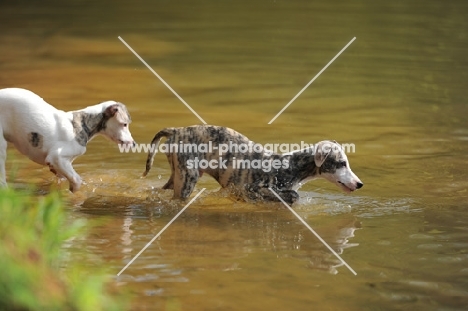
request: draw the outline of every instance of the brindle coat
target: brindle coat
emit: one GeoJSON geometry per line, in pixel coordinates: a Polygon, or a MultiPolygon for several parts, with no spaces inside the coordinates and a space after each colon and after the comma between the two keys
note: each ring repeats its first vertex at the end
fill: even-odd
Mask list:
{"type": "Polygon", "coordinates": [[[151,168],[160,141],[163,137],[167,138],[166,142],[167,158],[171,167],[171,176],[162,189],[173,189],[175,198],[185,199],[189,197],[202,174],[206,173],[214,178],[223,188],[231,187],[239,194],[244,195],[249,199],[261,199],[271,201],[279,201],[269,188],[274,191],[285,201],[291,204],[298,200],[299,196],[296,191],[301,185],[309,180],[322,177],[331,181],[347,191],[353,191],[362,187],[362,183],[350,169],[345,153],[341,151],[325,150],[321,147],[327,144],[335,146],[337,142],[327,141],[319,142],[316,147],[311,149],[284,155],[264,152],[243,153],[233,148],[220,156],[218,152],[219,145],[231,143],[239,145],[252,143],[247,137],[229,128],[209,125],[198,125],[182,128],[166,128],[157,133],[151,143],[153,147],[148,156],[144,176],[146,176],[151,168]],[[233,163],[238,160],[267,160],[271,161],[275,160],[289,164],[276,169],[272,169],[268,172],[260,168],[234,168],[233,163]],[[170,144],[207,144],[211,142],[212,150],[208,152],[195,151],[191,152],[170,152],[170,144]],[[226,167],[200,169],[187,164],[196,158],[200,159],[224,161],[226,167]]]}

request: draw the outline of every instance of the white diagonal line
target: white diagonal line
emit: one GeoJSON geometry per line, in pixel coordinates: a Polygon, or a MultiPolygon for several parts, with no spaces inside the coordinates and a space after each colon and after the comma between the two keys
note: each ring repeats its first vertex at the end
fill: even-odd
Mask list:
{"type": "Polygon", "coordinates": [[[127,267],[131,265],[143,252],[173,223],[197,198],[206,188],[203,188],[180,212],[161,230],[151,241],[147,243],[145,247],[125,266],[116,276],[120,276],[121,273],[127,269],[127,267]]]}
{"type": "Polygon", "coordinates": [[[287,204],[275,191],[270,188],[268,188],[291,212],[312,232],[335,256],[355,275],[357,275],[357,274],[340,256],[322,239],[305,221],[287,204]]]}
{"type": "Polygon", "coordinates": [[[327,69],[329,65],[331,65],[336,59],[356,38],[355,36],[335,57],[312,79],[293,99],[273,118],[272,118],[268,124],[272,123],[293,103],[310,85],[311,84],[319,77],[321,73],[327,69]]]}
{"type": "Polygon", "coordinates": [[[136,56],[153,74],[171,91],[188,109],[204,124],[208,124],[198,115],[198,113],[187,104],[184,99],[175,92],[168,83],[166,83],[164,79],[160,76],[147,64],[143,58],[138,55],[125,41],[124,39],[119,36],[118,35],[118,39],[136,56]]]}

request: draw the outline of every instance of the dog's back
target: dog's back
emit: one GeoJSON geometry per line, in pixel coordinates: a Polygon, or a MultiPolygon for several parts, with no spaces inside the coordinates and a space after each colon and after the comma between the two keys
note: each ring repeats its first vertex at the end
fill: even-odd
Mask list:
{"type": "MultiPolygon", "coordinates": [[[[222,144],[242,145],[240,144],[248,145],[249,139],[245,136],[232,129],[225,127],[209,125],[193,125],[195,126],[172,128],[165,128],[158,132],[154,137],[151,143],[152,147],[148,155],[146,165],[146,169],[142,176],[147,175],[152,166],[154,157],[157,152],[161,139],[166,137],[166,155],[169,156],[174,152],[179,154],[185,158],[203,157],[204,158],[215,158],[221,156],[219,146],[222,144]]],[[[230,159],[238,154],[230,152],[226,155],[230,159]]]]}
{"type": "Polygon", "coordinates": [[[157,133],[152,142],[152,148],[147,157],[146,170],[142,176],[146,176],[151,168],[154,156],[157,152],[160,140],[165,137],[166,141],[160,149],[165,152],[171,167],[172,173],[170,179],[162,189],[174,189],[174,197],[187,198],[198,179],[205,173],[213,177],[223,187],[233,186],[241,190],[250,185],[272,184],[275,175],[263,168],[261,163],[271,163],[272,159],[279,162],[280,155],[268,153],[251,151],[253,142],[245,136],[234,130],[226,127],[207,125],[197,125],[188,127],[176,128],[166,128],[157,133]]]}
{"type": "Polygon", "coordinates": [[[71,126],[66,117],[66,113],[53,107],[53,106],[44,101],[41,97],[30,91],[18,88],[9,88],[0,90],[0,122],[1,134],[6,141],[13,143],[20,152],[26,155],[32,160],[43,165],[45,153],[39,152],[38,147],[48,149],[48,137],[54,137],[63,132],[62,129],[71,126]],[[33,147],[34,152],[30,151],[33,147]]]}
{"type": "Polygon", "coordinates": [[[51,105],[46,102],[39,96],[31,91],[19,88],[0,89],[0,123],[4,131],[7,129],[12,131],[27,127],[28,125],[35,126],[54,120],[54,113],[60,112],[51,105]],[[32,125],[31,122],[37,123],[32,125]]]}

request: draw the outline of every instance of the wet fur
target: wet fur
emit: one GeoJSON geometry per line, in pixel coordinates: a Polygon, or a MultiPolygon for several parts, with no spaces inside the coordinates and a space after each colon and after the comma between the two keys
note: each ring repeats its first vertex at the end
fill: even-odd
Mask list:
{"type": "MultiPolygon", "coordinates": [[[[271,201],[279,201],[269,188],[276,192],[284,201],[291,204],[299,199],[297,191],[303,183],[313,179],[322,177],[335,183],[348,192],[362,187],[362,182],[350,171],[345,152],[332,152],[325,154],[319,150],[315,153],[310,150],[283,155],[279,154],[228,152],[221,157],[226,161],[227,169],[221,168],[213,169],[187,168],[187,160],[196,158],[210,160],[219,158],[218,149],[210,153],[196,152],[188,153],[166,153],[172,172],[169,180],[162,189],[174,189],[174,197],[185,199],[190,196],[198,179],[205,173],[213,177],[223,188],[231,187],[241,196],[245,196],[249,199],[255,200],[259,199],[271,201]],[[261,169],[233,168],[233,157],[237,160],[286,160],[289,164],[288,168],[271,169],[268,173],[261,169]],[[347,181],[347,186],[342,182],[334,180],[339,170],[345,170],[348,175],[347,179],[353,179],[352,183],[347,181]]],[[[165,144],[178,144],[182,142],[186,144],[208,144],[211,140],[213,147],[231,142],[235,144],[247,144],[251,141],[245,136],[229,128],[209,125],[199,125],[183,128],[166,128],[157,133],[151,143],[155,147],[148,155],[144,176],[146,176],[151,168],[161,138],[167,138],[165,144]]],[[[320,143],[337,143],[326,141],[320,143]]]]}

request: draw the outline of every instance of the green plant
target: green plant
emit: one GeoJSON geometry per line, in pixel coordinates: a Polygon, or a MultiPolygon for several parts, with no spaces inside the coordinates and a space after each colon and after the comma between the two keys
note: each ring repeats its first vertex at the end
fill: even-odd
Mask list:
{"type": "Polygon", "coordinates": [[[38,197],[6,189],[0,189],[0,310],[118,310],[122,308],[122,300],[111,296],[106,285],[107,280],[102,270],[92,271],[88,268],[84,268],[70,260],[64,260],[62,244],[72,237],[84,236],[84,220],[68,222],[63,207],[63,201],[58,192],[53,192],[43,197],[38,197]]]}

